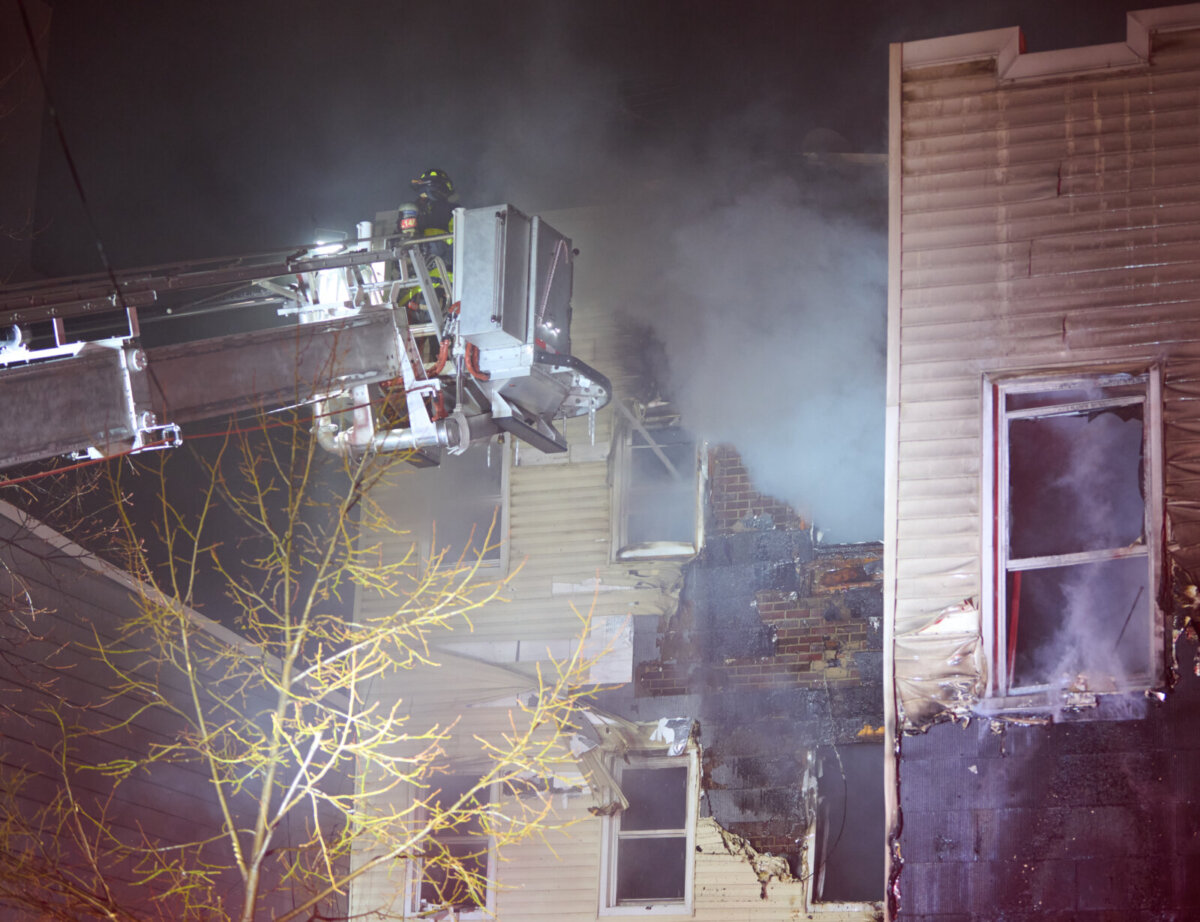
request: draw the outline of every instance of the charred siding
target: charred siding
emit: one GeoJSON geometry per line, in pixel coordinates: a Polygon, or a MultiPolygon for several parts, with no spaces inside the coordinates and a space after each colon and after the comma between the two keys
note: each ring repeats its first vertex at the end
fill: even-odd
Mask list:
{"type": "Polygon", "coordinates": [[[1045,79],[1033,84],[1006,83],[970,64],[907,70],[903,82],[902,197],[902,276],[900,338],[899,508],[897,546],[897,634],[918,626],[933,612],[980,591],[980,461],[982,453],[982,374],[1003,369],[1041,369],[1126,358],[1164,362],[1165,482],[1171,551],[1188,568],[1200,561],[1200,523],[1194,489],[1200,453],[1200,236],[1200,32],[1185,32],[1156,47],[1153,66],[1136,72],[1045,79]]]}
{"type": "MultiPolygon", "coordinates": [[[[951,654],[966,663],[984,628],[974,601],[986,596],[984,557],[989,536],[984,387],[988,373],[1156,365],[1162,370],[1163,498],[1166,561],[1194,571],[1200,561],[1200,91],[1200,7],[1177,7],[1196,27],[1151,35],[1150,62],[1120,70],[1003,80],[996,57],[893,70],[893,188],[892,395],[894,468],[888,586],[897,689],[905,704],[905,671],[916,686],[951,654]],[[954,633],[916,638],[916,632],[952,606],[961,606],[954,633]]],[[[1138,919],[1170,921],[1194,916],[1200,686],[1194,626],[1174,639],[1182,676],[1163,704],[1104,700],[1087,720],[945,723],[900,738],[889,826],[893,835],[891,917],[929,922],[1138,919]]],[[[918,701],[938,684],[930,680],[911,700],[918,701]]]]}

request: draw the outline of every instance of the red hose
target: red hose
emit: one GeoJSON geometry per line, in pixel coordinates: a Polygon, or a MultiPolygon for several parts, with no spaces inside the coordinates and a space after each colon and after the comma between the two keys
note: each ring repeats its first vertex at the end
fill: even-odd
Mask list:
{"type": "Polygon", "coordinates": [[[432,375],[436,376],[440,375],[448,360],[451,351],[452,341],[448,336],[440,345],[437,361],[432,370],[432,375]]]}
{"type": "Polygon", "coordinates": [[[1010,610],[1008,628],[1007,673],[1008,685],[1011,686],[1014,676],[1015,657],[1019,619],[1021,583],[1022,571],[1013,571],[1013,582],[1009,602],[1010,610]]]}
{"type": "Polygon", "coordinates": [[[490,379],[490,374],[482,371],[478,368],[479,352],[478,347],[468,343],[466,346],[466,363],[468,370],[475,379],[482,381],[486,381],[490,379]]]}

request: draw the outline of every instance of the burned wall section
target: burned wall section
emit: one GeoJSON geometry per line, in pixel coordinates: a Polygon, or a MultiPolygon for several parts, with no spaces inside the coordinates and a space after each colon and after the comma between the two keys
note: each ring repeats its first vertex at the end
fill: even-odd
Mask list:
{"type": "MultiPolygon", "coordinates": [[[[900,795],[903,825],[897,844],[903,860],[899,881],[899,922],[1033,922],[1047,918],[1091,922],[1113,919],[1164,922],[1195,918],[1200,896],[1200,876],[1194,872],[1200,856],[1200,678],[1189,668],[1166,699],[1102,699],[1096,711],[1042,725],[982,720],[934,725],[926,733],[901,737],[900,795]]],[[[1184,631],[1177,643],[1180,662],[1191,662],[1197,653],[1195,633],[1184,631]]]]}
{"type": "MultiPolygon", "coordinates": [[[[1200,690],[1194,629],[1195,571],[1200,559],[1200,408],[1195,389],[1200,377],[1200,135],[1196,104],[1200,75],[1200,14],[1194,5],[1129,13],[1126,43],[1024,56],[1018,28],[892,46],[893,287],[889,409],[895,497],[888,640],[896,645],[897,682],[919,687],[901,705],[952,702],[956,719],[898,739],[898,791],[889,791],[890,918],[905,922],[1109,922],[1180,922],[1200,918],[1200,690]],[[1013,495],[1045,490],[1017,474],[1011,437],[1020,416],[1001,383],[1032,382],[1042,373],[1087,388],[1088,417],[1103,424],[1104,394],[1092,385],[1119,369],[1130,382],[1131,406],[1143,404],[1140,473],[1131,474],[1137,431],[1122,463],[1077,431],[1055,451],[1054,488],[1074,491],[1072,547],[1105,548],[1115,561],[1126,548],[1151,563],[1131,593],[1121,592],[1115,631],[1105,621],[1111,589],[1096,575],[1054,586],[1059,602],[1048,610],[1041,645],[1056,664],[1024,680],[1037,692],[973,701],[1021,670],[1019,636],[1031,614],[1015,575],[1073,568],[1050,542],[1028,551],[1025,541],[1056,542],[1061,522],[1036,509],[1031,532],[1012,527],[1013,495]],[[1111,489],[1077,491],[1122,468],[1141,493],[1143,533],[1125,546],[1111,489]],[[1168,692],[1120,662],[1125,627],[1148,635],[1147,652],[1179,665],[1179,679],[1168,692]],[[1081,694],[1076,652],[1098,642],[1104,657],[1089,656],[1082,673],[1090,687],[1128,689],[1116,694],[1081,694]],[[1096,458],[1073,478],[1062,461],[1084,450],[1096,458]],[[1166,213],[1176,214],[1165,250],[1158,228],[1166,213]],[[1174,606],[1164,583],[1167,565],[1177,567],[1174,606]],[[1167,112],[1187,113],[1188,127],[1166,128],[1167,112]],[[1176,624],[1159,622],[1154,591],[1176,624]],[[1103,68],[1080,66],[1112,51],[1103,68]],[[1166,157],[1174,164],[1170,183],[1162,181],[1166,157]]],[[[1054,413],[1058,401],[1033,385],[1024,407],[1054,413]]]]}
{"type": "Polygon", "coordinates": [[[881,544],[825,545],[814,539],[814,530],[789,506],[755,491],[734,449],[721,445],[710,454],[708,515],[704,550],[686,569],[678,608],[667,617],[635,619],[634,684],[605,694],[604,707],[641,722],[665,716],[688,716],[699,720],[703,751],[702,810],[726,829],[747,839],[755,850],[785,857],[797,876],[808,821],[801,785],[810,754],[824,747],[882,738],[881,544]]]}

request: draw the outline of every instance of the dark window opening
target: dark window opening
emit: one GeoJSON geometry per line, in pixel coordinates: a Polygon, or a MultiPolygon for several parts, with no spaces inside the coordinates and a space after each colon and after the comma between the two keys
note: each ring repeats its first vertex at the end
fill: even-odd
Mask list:
{"type": "Polygon", "coordinates": [[[431,833],[425,848],[427,856],[421,867],[418,911],[449,907],[459,912],[486,910],[486,895],[489,884],[489,857],[490,841],[479,814],[479,808],[486,806],[477,796],[463,800],[466,794],[478,781],[474,776],[450,775],[438,779],[439,794],[434,798],[431,806],[464,814],[460,820],[446,824],[431,833]]]}
{"type": "Polygon", "coordinates": [[[673,556],[694,553],[697,544],[699,471],[698,443],[690,431],[672,426],[660,426],[651,428],[635,428],[629,433],[624,449],[620,478],[618,558],[673,556]]]}
{"type": "Polygon", "coordinates": [[[815,851],[813,857],[813,902],[872,902],[882,899],[885,869],[884,745],[874,743],[857,743],[852,745],[822,748],[818,755],[818,807],[815,822],[815,851]]]}
{"type": "Polygon", "coordinates": [[[1001,387],[998,465],[999,562],[1003,578],[996,590],[1001,603],[996,635],[997,687],[1005,692],[1067,687],[1074,691],[1109,692],[1147,683],[1152,679],[1153,599],[1147,501],[1147,377],[1118,376],[1028,388],[1017,383],[1001,387]]]}
{"type": "Polygon", "coordinates": [[[651,436],[661,455],[652,448],[650,440],[640,432],[633,432],[630,453],[630,475],[627,493],[628,509],[626,532],[627,543],[638,544],[662,541],[689,543],[694,538],[696,501],[695,468],[696,440],[683,429],[659,429],[651,432],[651,436]],[[669,468],[662,455],[671,463],[669,468]]]}
{"type": "Polygon", "coordinates": [[[1009,432],[1010,462],[1010,560],[1124,547],[1144,539],[1144,503],[1141,482],[1142,454],[1142,410],[1141,405],[1093,413],[1012,420],[1009,432]]]}
{"type": "Polygon", "coordinates": [[[503,545],[501,513],[503,505],[503,457],[506,446],[501,442],[472,445],[463,455],[444,458],[436,473],[435,498],[433,508],[435,531],[433,543],[435,553],[444,551],[443,566],[452,566],[460,561],[465,565],[472,565],[478,560],[488,564],[500,564],[503,545]]]}
{"type": "Polygon", "coordinates": [[[1123,686],[1122,677],[1148,675],[1151,667],[1148,618],[1137,616],[1147,602],[1148,575],[1145,557],[1129,557],[1063,567],[1011,572],[1008,577],[1010,656],[1012,683],[1015,687],[1029,687],[1051,682],[1085,691],[1114,692],[1123,686]]]}
{"type": "Polygon", "coordinates": [[[486,902],[479,899],[480,894],[473,894],[468,881],[485,881],[487,877],[487,839],[483,839],[477,844],[447,843],[447,850],[455,860],[454,864],[437,864],[428,866],[422,877],[420,895],[422,907],[451,907],[460,912],[483,909],[486,902]]]}

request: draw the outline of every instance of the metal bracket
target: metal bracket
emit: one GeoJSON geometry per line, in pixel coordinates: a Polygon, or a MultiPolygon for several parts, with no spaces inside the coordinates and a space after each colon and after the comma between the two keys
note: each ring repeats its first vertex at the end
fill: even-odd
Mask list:
{"type": "Polygon", "coordinates": [[[497,391],[493,390],[491,395],[492,420],[499,427],[530,443],[534,447],[546,453],[559,453],[567,451],[568,445],[564,437],[544,418],[535,414],[523,412],[520,407],[505,400],[497,391]]]}
{"type": "Polygon", "coordinates": [[[132,454],[147,451],[163,450],[182,446],[183,440],[181,428],[175,422],[161,425],[154,425],[138,430],[132,454]]]}
{"type": "MultiPolygon", "coordinates": [[[[410,259],[420,287],[425,304],[431,320],[439,332],[439,341],[443,324],[441,305],[436,293],[431,276],[425,262],[424,254],[418,250],[410,253],[410,259]]],[[[444,286],[448,279],[445,265],[440,258],[434,257],[435,266],[440,273],[444,286]]]]}

